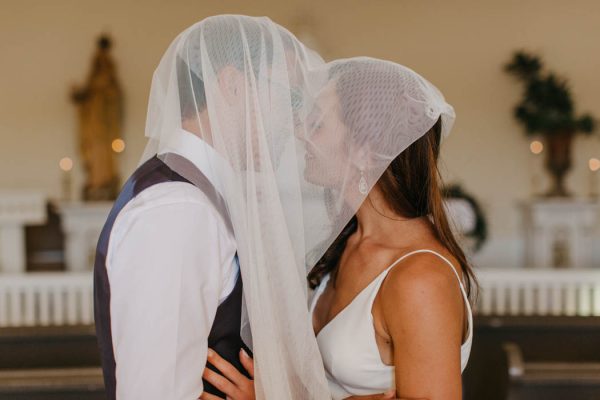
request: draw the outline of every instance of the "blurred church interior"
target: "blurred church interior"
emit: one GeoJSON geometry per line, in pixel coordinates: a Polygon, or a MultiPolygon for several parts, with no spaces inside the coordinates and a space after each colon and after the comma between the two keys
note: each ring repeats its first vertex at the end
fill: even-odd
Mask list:
{"type": "Polygon", "coordinates": [[[172,39],[186,27],[207,16],[226,13],[265,15],[284,26],[328,59],[364,55],[389,59],[417,70],[439,87],[457,112],[456,126],[442,147],[442,173],[445,181],[446,205],[471,259],[481,286],[475,308],[475,333],[470,362],[463,376],[464,398],[470,400],[600,399],[600,237],[599,222],[600,118],[600,3],[591,0],[553,1],[333,0],[175,1],[143,0],[68,1],[3,0],[0,16],[0,139],[0,399],[104,399],[104,395],[93,324],[92,269],[97,238],[122,180],[134,170],[143,151],[146,107],[153,70],[172,39]]]}

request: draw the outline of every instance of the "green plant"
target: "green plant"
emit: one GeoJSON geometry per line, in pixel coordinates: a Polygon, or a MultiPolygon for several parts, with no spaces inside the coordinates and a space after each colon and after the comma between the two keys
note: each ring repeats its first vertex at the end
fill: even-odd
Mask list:
{"type": "Polygon", "coordinates": [[[570,90],[566,80],[551,72],[544,71],[543,65],[539,56],[522,51],[517,51],[510,62],[505,67],[506,71],[521,81],[524,85],[523,99],[514,107],[514,115],[525,127],[527,135],[538,133],[546,135],[581,132],[588,134],[594,130],[595,124],[594,118],[589,114],[575,115],[574,106],[570,90]]]}

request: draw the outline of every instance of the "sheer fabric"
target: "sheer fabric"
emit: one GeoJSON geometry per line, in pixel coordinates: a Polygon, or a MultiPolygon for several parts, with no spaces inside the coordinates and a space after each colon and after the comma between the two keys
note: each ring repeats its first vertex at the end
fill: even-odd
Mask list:
{"type": "Polygon", "coordinates": [[[268,19],[233,15],[209,17],[182,32],[169,47],[154,74],[149,102],[146,131],[149,141],[141,162],[157,153],[173,169],[193,181],[168,154],[168,149],[183,140],[182,135],[197,135],[214,149],[218,157],[208,153],[203,161],[219,179],[219,189],[225,201],[237,243],[244,288],[245,312],[241,335],[255,354],[255,385],[258,399],[331,399],[308,311],[306,274],[348,222],[390,162],[442,118],[444,135],[451,129],[454,111],[436,88],[412,70],[391,62],[367,58],[348,59],[327,63],[297,40],[291,33],[268,19]]]}

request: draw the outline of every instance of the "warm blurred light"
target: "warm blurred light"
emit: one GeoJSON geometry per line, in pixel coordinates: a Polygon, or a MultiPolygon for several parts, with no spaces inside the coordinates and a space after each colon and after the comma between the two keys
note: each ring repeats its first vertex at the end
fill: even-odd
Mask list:
{"type": "Polygon", "coordinates": [[[67,157],[63,157],[59,162],[59,167],[64,171],[69,171],[71,170],[73,166],[73,162],[71,158],[67,157]]]}
{"type": "Polygon", "coordinates": [[[544,146],[542,142],[538,140],[535,140],[530,143],[530,149],[533,154],[538,154],[542,153],[544,146]]]}
{"type": "Polygon", "coordinates": [[[123,152],[125,148],[125,142],[121,139],[114,139],[112,143],[112,148],[114,152],[119,153],[123,152]]]}
{"type": "Polygon", "coordinates": [[[591,158],[589,161],[589,169],[594,172],[600,170],[600,160],[597,158],[591,158]]]}

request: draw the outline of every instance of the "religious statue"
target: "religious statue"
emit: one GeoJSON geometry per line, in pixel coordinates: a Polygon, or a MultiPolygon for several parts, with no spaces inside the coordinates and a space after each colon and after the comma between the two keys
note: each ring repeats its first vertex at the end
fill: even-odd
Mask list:
{"type": "Polygon", "coordinates": [[[122,121],[122,92],[116,74],[115,66],[110,56],[111,40],[106,36],[101,36],[98,42],[98,48],[93,60],[90,74],[84,86],[74,89],[72,93],[72,100],[77,106],[79,114],[79,144],[86,177],[83,193],[84,200],[89,201],[114,200],[118,192],[120,184],[117,168],[116,152],[113,148],[115,141],[121,137],[122,121]]]}

